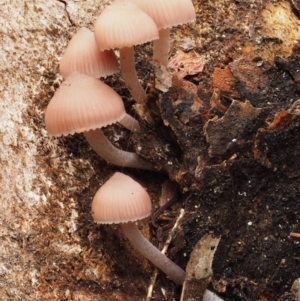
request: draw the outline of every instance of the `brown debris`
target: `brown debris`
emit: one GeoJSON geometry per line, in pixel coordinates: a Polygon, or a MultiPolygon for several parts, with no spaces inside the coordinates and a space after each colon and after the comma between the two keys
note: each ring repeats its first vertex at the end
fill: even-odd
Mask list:
{"type": "Polygon", "coordinates": [[[255,144],[255,158],[259,160],[263,165],[276,171],[285,171],[285,176],[292,177],[300,176],[299,150],[300,146],[300,116],[298,115],[291,116],[287,113],[284,117],[277,117],[278,121],[273,121],[274,127],[271,131],[264,129],[260,129],[256,135],[255,144]]]}
{"type": "Polygon", "coordinates": [[[300,92],[300,54],[298,53],[298,49],[299,45],[297,43],[293,48],[293,52],[290,57],[287,58],[287,59],[280,57],[279,56],[275,57],[275,62],[277,66],[286,71],[290,74],[298,89],[300,92]]]}
{"type": "Polygon", "coordinates": [[[168,179],[162,183],[161,194],[159,198],[159,205],[162,206],[168,202],[171,199],[175,197],[179,194],[179,188],[176,183],[171,181],[168,179]]]}
{"type": "Polygon", "coordinates": [[[289,69],[293,68],[295,58],[292,54],[292,56],[283,61],[278,58],[275,61],[277,67],[264,64],[260,59],[253,59],[251,60],[242,58],[229,64],[231,70],[236,80],[236,87],[243,99],[247,99],[253,106],[262,108],[263,107],[269,107],[271,111],[270,116],[275,115],[279,110],[283,109],[288,110],[291,104],[297,100],[300,95],[300,91],[297,83],[291,75],[289,69]]]}
{"type": "MultiPolygon", "coordinates": [[[[227,107],[221,103],[221,90],[217,88],[214,88],[212,94],[211,98],[210,99],[210,109],[209,111],[210,115],[214,116],[214,114],[218,115],[217,112],[218,111],[222,112],[223,114],[227,111],[227,107]]],[[[215,117],[217,117],[216,115],[215,117]]]]}
{"type": "Polygon", "coordinates": [[[194,75],[199,73],[202,72],[205,65],[208,61],[203,55],[200,55],[194,50],[187,52],[185,52],[179,49],[173,57],[169,60],[168,67],[169,68],[175,72],[178,76],[178,77],[183,78],[188,75],[194,75]]]}
{"type": "Polygon", "coordinates": [[[265,86],[267,82],[267,76],[263,72],[263,71],[257,64],[257,63],[247,58],[240,58],[229,64],[230,69],[232,73],[237,80],[238,81],[237,86],[242,85],[244,89],[253,94],[257,93],[262,90],[265,86]]]}
{"type": "Polygon", "coordinates": [[[172,83],[172,75],[169,73],[164,65],[160,64],[155,60],[152,60],[151,59],[150,64],[152,71],[155,75],[155,88],[163,92],[167,92],[170,87],[171,87],[172,83]]]}
{"type": "Polygon", "coordinates": [[[264,117],[263,110],[254,108],[248,101],[245,102],[233,101],[231,105],[223,117],[217,120],[210,120],[205,124],[204,129],[206,140],[209,145],[209,150],[208,152],[210,157],[221,156],[225,155],[229,150],[231,155],[235,151],[236,145],[240,146],[250,140],[251,140],[256,131],[264,123],[264,117]]]}
{"type": "Polygon", "coordinates": [[[213,78],[213,87],[216,88],[220,89],[225,96],[238,99],[241,97],[235,87],[235,79],[228,65],[224,69],[220,68],[216,68],[214,69],[213,78]]]}
{"type": "Polygon", "coordinates": [[[292,120],[293,115],[291,114],[290,114],[284,110],[278,112],[275,117],[271,124],[269,125],[268,129],[270,130],[279,129],[279,128],[283,129],[289,126],[292,120]]]}

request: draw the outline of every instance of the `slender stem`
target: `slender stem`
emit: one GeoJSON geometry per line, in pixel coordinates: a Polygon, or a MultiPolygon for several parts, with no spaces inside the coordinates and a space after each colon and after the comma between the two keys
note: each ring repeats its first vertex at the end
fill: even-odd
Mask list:
{"type": "Polygon", "coordinates": [[[203,301],[223,301],[223,299],[221,298],[213,292],[207,289],[204,292],[203,297],[203,301]]]}
{"type": "Polygon", "coordinates": [[[122,223],[121,226],[126,236],[135,248],[143,255],[149,260],[157,267],[161,270],[173,281],[178,285],[182,285],[185,279],[186,273],[178,266],[163,254],[144,237],[138,229],[134,222],[129,222],[127,223],[122,223]]]}
{"type": "Polygon", "coordinates": [[[136,153],[128,152],[119,149],[112,145],[99,128],[95,130],[91,130],[83,133],[87,140],[96,153],[102,158],[107,161],[111,163],[119,166],[135,168],[142,169],[151,170],[155,170],[152,164],[138,156],[136,153]]]}
{"type": "Polygon", "coordinates": [[[166,67],[167,67],[168,63],[169,47],[169,37],[170,29],[168,28],[164,29],[159,30],[159,39],[153,41],[153,59],[157,60],[158,61],[166,67]]]}
{"type": "Polygon", "coordinates": [[[140,130],[140,126],[138,121],[134,118],[128,114],[126,114],[123,119],[118,122],[124,126],[124,127],[133,132],[135,131],[139,131],[140,130]]]}
{"type": "Polygon", "coordinates": [[[124,47],[120,49],[120,62],[122,75],[126,85],[130,92],[134,100],[139,103],[146,98],[146,94],[138,79],[135,67],[134,51],[134,47],[124,47]]]}

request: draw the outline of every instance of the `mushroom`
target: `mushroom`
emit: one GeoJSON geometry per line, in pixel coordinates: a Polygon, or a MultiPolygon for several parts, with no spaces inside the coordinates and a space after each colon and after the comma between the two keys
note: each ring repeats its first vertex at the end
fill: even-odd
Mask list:
{"type": "Polygon", "coordinates": [[[132,3],[126,0],[120,0],[115,2],[111,5],[106,7],[96,21],[94,32],[97,44],[100,50],[119,48],[120,52],[120,62],[122,75],[126,85],[135,101],[140,102],[146,97],[146,94],[138,79],[135,67],[134,50],[133,46],[151,41],[158,38],[158,30],[154,22],[147,14],[132,3]]]}
{"type": "Polygon", "coordinates": [[[83,132],[90,145],[97,153],[101,157],[105,160],[116,165],[150,170],[154,170],[153,164],[141,158],[135,153],[123,151],[113,146],[107,139],[102,132],[100,128],[118,122],[131,130],[139,130],[139,122],[126,113],[121,97],[111,88],[107,85],[93,77],[75,72],[73,72],[61,85],[52,98],[47,108],[45,115],[45,121],[47,130],[50,135],[55,136],[73,134],[76,132],[83,132]]]}
{"type": "Polygon", "coordinates": [[[185,277],[185,272],[178,266],[163,254],[143,236],[136,226],[135,221],[145,218],[151,214],[151,201],[149,196],[145,189],[138,183],[128,176],[121,173],[117,172],[98,190],[92,202],[92,215],[95,222],[105,224],[120,223],[122,229],[125,235],[136,249],[169,277],[173,281],[179,285],[183,284],[185,277]]]}
{"type": "Polygon", "coordinates": [[[147,13],[155,22],[159,31],[159,39],[154,41],[153,46],[153,58],[157,60],[167,68],[168,61],[169,43],[170,27],[180,25],[185,23],[194,22],[196,17],[194,7],[191,0],[148,0],[129,0],[131,1],[147,13]]]}
{"type": "Polygon", "coordinates": [[[113,50],[98,51],[99,50],[94,37],[94,33],[87,28],[83,27],[76,33],[70,41],[61,60],[59,68],[61,74],[65,79],[72,71],[77,71],[81,73],[93,76],[98,78],[107,76],[117,72],[118,70],[118,62],[113,50]]]}

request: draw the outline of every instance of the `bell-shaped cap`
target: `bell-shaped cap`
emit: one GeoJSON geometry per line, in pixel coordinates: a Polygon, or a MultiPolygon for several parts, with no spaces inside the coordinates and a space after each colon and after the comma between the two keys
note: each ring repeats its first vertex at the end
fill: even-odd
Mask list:
{"type": "Polygon", "coordinates": [[[195,11],[193,4],[191,0],[130,0],[134,3],[148,14],[155,22],[159,30],[163,28],[168,28],[186,23],[194,22],[196,18],[195,11]]]}
{"type": "Polygon", "coordinates": [[[87,28],[83,27],[76,33],[70,41],[61,60],[59,68],[61,75],[65,78],[69,75],[74,71],[78,71],[80,73],[90,75],[97,78],[107,76],[116,73],[118,70],[118,62],[113,50],[100,51],[95,40],[94,33],[87,28]]]}
{"type": "Polygon", "coordinates": [[[118,223],[123,223],[143,219],[151,214],[151,201],[148,194],[144,188],[130,177],[121,173],[117,172],[104,184],[101,187],[97,192],[92,202],[92,215],[95,222],[107,224],[118,223]]]}
{"type": "Polygon", "coordinates": [[[123,119],[126,113],[122,99],[114,90],[104,83],[93,77],[74,72],[61,84],[59,89],[55,93],[46,110],[45,117],[46,128],[49,134],[55,136],[73,134],[76,132],[81,132],[103,127],[118,122],[123,119]]]}
{"type": "Polygon", "coordinates": [[[128,47],[139,44],[142,44],[153,40],[158,39],[158,30],[154,21],[146,13],[131,2],[126,0],[120,0],[115,2],[111,5],[106,7],[98,18],[95,23],[95,39],[100,50],[128,47]]]}

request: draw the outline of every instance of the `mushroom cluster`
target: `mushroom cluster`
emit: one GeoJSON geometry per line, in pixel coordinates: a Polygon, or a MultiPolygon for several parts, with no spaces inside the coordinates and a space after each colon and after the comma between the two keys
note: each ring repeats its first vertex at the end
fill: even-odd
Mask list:
{"type": "MultiPolygon", "coordinates": [[[[82,27],[70,41],[60,63],[60,72],[64,79],[60,87],[55,93],[48,106],[45,115],[45,122],[48,133],[52,136],[71,135],[75,133],[83,133],[85,137],[95,152],[105,160],[118,166],[150,170],[156,171],[154,165],[138,156],[136,153],[124,151],[117,148],[106,138],[101,129],[114,123],[119,123],[131,131],[140,131],[139,121],[126,113],[122,99],[114,90],[98,79],[117,72],[120,62],[121,75],[132,97],[137,103],[141,103],[147,96],[138,78],[135,67],[134,46],[148,42],[153,40],[153,58],[163,65],[167,67],[169,44],[169,27],[195,21],[195,11],[191,0],[115,0],[112,4],[106,7],[95,22],[94,33],[86,28],[82,27]],[[119,63],[114,51],[117,47],[119,51],[119,63]]],[[[120,223],[125,235],[129,239],[133,246],[177,284],[181,285],[185,278],[185,272],[164,255],[145,238],[136,227],[135,221],[145,218],[151,214],[151,201],[149,195],[143,187],[128,176],[121,173],[116,173],[97,191],[92,203],[92,215],[95,222],[100,223],[120,223]]]]}

